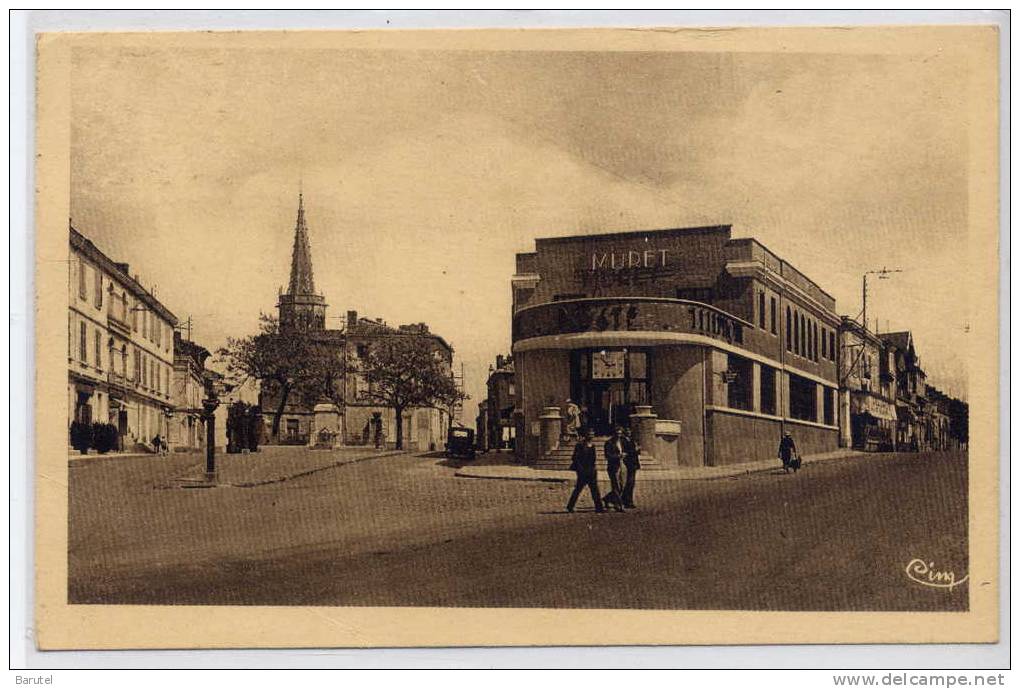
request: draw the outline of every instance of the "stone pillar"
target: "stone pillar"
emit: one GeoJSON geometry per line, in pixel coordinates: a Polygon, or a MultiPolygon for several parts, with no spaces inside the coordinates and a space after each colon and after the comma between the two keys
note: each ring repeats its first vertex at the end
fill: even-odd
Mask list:
{"type": "Polygon", "coordinates": [[[543,413],[539,418],[541,426],[540,437],[540,455],[545,455],[559,448],[559,443],[562,432],[562,422],[561,413],[559,407],[553,406],[548,406],[543,408],[543,413]]]}
{"type": "Polygon", "coordinates": [[[310,430],[310,444],[317,447],[326,447],[318,434],[324,430],[331,437],[328,446],[334,447],[342,443],[340,415],[335,405],[330,403],[315,404],[312,428],[310,430]]]}
{"type": "Polygon", "coordinates": [[[825,396],[827,389],[824,385],[817,383],[815,384],[816,392],[816,412],[814,420],[818,423],[824,423],[824,412],[825,396]]]}
{"type": "Polygon", "coordinates": [[[752,411],[759,413],[761,412],[761,364],[757,362],[752,362],[751,390],[752,394],[752,411]]]}
{"type": "Polygon", "coordinates": [[[656,427],[657,415],[652,412],[652,406],[640,405],[635,407],[635,412],[630,416],[632,433],[640,448],[642,458],[654,458],[656,444],[656,427]]]}

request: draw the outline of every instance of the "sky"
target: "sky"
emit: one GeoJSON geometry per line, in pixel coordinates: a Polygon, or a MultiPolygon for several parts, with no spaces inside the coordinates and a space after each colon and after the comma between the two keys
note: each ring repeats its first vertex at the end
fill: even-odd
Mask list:
{"type": "Polygon", "coordinates": [[[839,314],[860,314],[862,273],[884,267],[903,269],[888,280],[869,279],[869,319],[883,330],[911,329],[929,381],[953,395],[966,396],[965,355],[969,311],[955,284],[967,235],[966,70],[945,56],[753,53],[202,49],[76,48],[72,56],[71,215],[74,225],[115,260],[125,262],[180,319],[193,318],[193,339],[210,349],[257,330],[259,312],[274,313],[278,290],[287,285],[299,186],[303,190],[317,290],[326,295],[330,327],[338,327],[348,309],[395,324],[425,322],[454,346],[470,396],[465,421],[482,399],[489,363],[510,349],[510,285],[515,253],[532,250],[535,237],[730,223],[734,237],[755,237],[835,296],[839,314]]]}

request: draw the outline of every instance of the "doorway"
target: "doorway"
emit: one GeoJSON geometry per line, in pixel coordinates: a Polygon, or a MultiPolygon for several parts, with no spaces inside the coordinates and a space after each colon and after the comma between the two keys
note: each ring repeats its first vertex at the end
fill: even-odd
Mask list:
{"type": "Polygon", "coordinates": [[[582,423],[587,425],[599,436],[610,435],[614,425],[629,426],[631,414],[636,406],[648,404],[648,388],[650,377],[649,355],[646,350],[621,348],[574,350],[571,356],[571,395],[582,407],[582,423]]]}

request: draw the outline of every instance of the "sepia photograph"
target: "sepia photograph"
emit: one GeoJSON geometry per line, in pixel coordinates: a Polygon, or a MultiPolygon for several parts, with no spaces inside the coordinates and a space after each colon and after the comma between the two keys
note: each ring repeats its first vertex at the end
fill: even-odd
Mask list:
{"type": "Polygon", "coordinates": [[[413,621],[417,643],[684,643],[699,625],[709,642],[994,640],[997,633],[997,429],[996,28],[966,27],[650,31],[142,33],[48,34],[39,40],[39,355],[49,366],[39,384],[37,471],[67,477],[63,485],[40,481],[39,598],[54,647],[202,646],[208,629],[187,637],[189,624],[215,614],[216,646],[251,642],[231,622],[259,614],[264,645],[405,645],[410,637],[358,626],[371,609],[413,621]],[[300,608],[336,626],[334,636],[291,629],[278,638],[270,622],[300,608]],[[799,614],[789,638],[762,619],[746,613],[799,614]],[[484,622],[444,623],[440,615],[474,610],[484,622]],[[503,616],[518,629],[512,639],[487,630],[503,616]],[[856,617],[862,626],[842,623],[841,613],[896,613],[903,617],[856,617]],[[912,623],[910,613],[942,613],[941,624],[912,623]]]}

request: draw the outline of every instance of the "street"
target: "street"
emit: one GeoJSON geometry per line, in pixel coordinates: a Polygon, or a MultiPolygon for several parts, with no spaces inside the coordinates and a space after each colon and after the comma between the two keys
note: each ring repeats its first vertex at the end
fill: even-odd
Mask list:
{"type": "Polygon", "coordinates": [[[248,605],[313,605],[808,610],[966,610],[970,581],[951,589],[925,586],[907,577],[906,565],[917,557],[961,579],[967,574],[967,454],[950,452],[867,456],[816,463],[791,476],[778,470],[713,480],[638,480],[636,512],[595,514],[585,493],[575,514],[563,512],[572,484],[457,478],[442,457],[401,455],[373,459],[274,484],[247,488],[184,489],[167,484],[186,460],[122,460],[75,467],[70,469],[69,600],[73,603],[248,605]]]}

